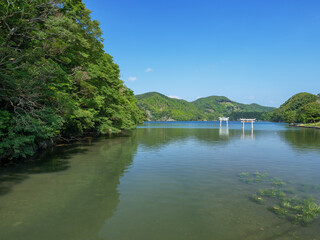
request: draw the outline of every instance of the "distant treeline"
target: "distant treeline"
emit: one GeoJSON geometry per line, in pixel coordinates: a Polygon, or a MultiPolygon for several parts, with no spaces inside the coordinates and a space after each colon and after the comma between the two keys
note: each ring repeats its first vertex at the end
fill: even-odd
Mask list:
{"type": "Polygon", "coordinates": [[[71,139],[88,131],[95,131],[103,134],[118,132],[124,129],[131,129],[143,120],[143,114],[136,104],[137,102],[132,91],[125,86],[119,77],[120,73],[118,65],[113,62],[113,58],[103,50],[102,33],[98,22],[91,19],[90,12],[81,0],[27,0],[23,1],[0,1],[0,160],[31,156],[37,148],[43,147],[59,138],[71,139]]]}
{"type": "Polygon", "coordinates": [[[269,120],[269,117],[268,112],[233,112],[229,115],[229,119],[232,121],[235,121],[240,119],[241,118],[249,118],[259,120],[269,120]]]}

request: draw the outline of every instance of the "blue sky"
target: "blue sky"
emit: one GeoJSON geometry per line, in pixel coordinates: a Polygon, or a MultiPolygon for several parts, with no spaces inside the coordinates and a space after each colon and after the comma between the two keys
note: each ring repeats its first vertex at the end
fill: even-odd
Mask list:
{"type": "Polygon", "coordinates": [[[100,22],[104,40],[105,51],[113,56],[115,61],[120,67],[122,81],[137,94],[154,91],[192,101],[198,98],[213,95],[226,96],[232,100],[244,103],[250,103],[255,102],[259,104],[277,107],[294,94],[300,92],[320,93],[320,0],[218,0],[163,0],[159,1],[143,0],[85,0],[86,5],[92,12],[92,17],[100,22]]]}

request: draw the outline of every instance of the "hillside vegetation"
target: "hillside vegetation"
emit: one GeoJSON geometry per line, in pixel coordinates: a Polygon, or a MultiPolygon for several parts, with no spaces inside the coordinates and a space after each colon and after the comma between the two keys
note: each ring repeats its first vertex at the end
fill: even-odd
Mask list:
{"type": "Polygon", "coordinates": [[[70,139],[89,131],[104,133],[118,132],[124,129],[130,129],[135,127],[137,123],[142,121],[142,113],[136,104],[137,102],[131,90],[126,87],[120,79],[120,73],[118,65],[113,62],[113,57],[103,51],[102,33],[98,22],[91,19],[90,12],[81,0],[26,0],[24,1],[0,1],[0,8],[0,152],[0,162],[4,159],[10,159],[29,156],[33,154],[37,148],[45,147],[59,138],[70,139]]]}
{"type": "Polygon", "coordinates": [[[197,107],[184,100],[170,98],[162,94],[154,92],[153,92],[143,94],[139,95],[135,95],[138,101],[138,106],[145,110],[147,114],[147,118],[150,120],[161,121],[171,120],[184,121],[189,121],[187,120],[193,121],[200,120],[204,117],[197,107]]]}
{"type": "Polygon", "coordinates": [[[259,119],[264,119],[263,113],[265,113],[276,109],[272,107],[267,107],[256,104],[244,104],[233,101],[223,96],[208,96],[210,97],[200,98],[195,101],[191,103],[203,112],[206,120],[216,120],[220,116],[228,116],[232,120],[236,120],[242,117],[253,117],[259,119]]]}
{"type": "Polygon", "coordinates": [[[188,102],[184,100],[171,98],[156,92],[151,92],[135,96],[138,101],[138,106],[146,111],[148,120],[159,121],[176,120],[178,121],[217,120],[219,116],[229,116],[232,121],[242,117],[252,117],[263,120],[267,118],[267,112],[274,110],[276,108],[262,106],[257,104],[243,104],[235,102],[223,96],[212,96],[198,99],[192,102],[188,102]]]}
{"type": "Polygon", "coordinates": [[[297,94],[293,96],[289,99],[277,109],[270,113],[270,120],[280,122],[297,123],[312,123],[320,121],[320,98],[319,94],[315,95],[310,93],[303,92],[297,94]]]}

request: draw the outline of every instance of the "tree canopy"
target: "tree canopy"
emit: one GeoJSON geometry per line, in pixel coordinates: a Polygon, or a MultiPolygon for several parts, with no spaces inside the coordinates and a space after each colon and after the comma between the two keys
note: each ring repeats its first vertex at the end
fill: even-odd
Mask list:
{"type": "Polygon", "coordinates": [[[15,1],[1,1],[0,6],[0,147],[0,159],[9,159],[30,156],[46,141],[53,141],[59,137],[70,138],[81,135],[88,131],[97,131],[104,134],[134,128],[138,122],[142,121],[143,115],[137,106],[137,102],[132,91],[126,87],[120,79],[120,71],[118,65],[114,63],[113,58],[103,50],[102,33],[98,22],[91,19],[90,12],[81,0],[19,0],[15,1]]]}
{"type": "Polygon", "coordinates": [[[304,93],[299,93],[293,96],[289,99],[277,109],[269,114],[272,121],[286,122],[291,123],[298,123],[296,122],[306,123],[320,121],[319,116],[320,116],[319,103],[320,99],[319,96],[308,93],[302,92],[304,93]]]}

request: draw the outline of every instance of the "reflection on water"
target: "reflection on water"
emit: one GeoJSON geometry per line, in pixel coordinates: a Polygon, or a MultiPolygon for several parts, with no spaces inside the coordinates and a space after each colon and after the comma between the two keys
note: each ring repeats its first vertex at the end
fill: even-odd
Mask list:
{"type": "Polygon", "coordinates": [[[219,130],[219,136],[227,136],[228,138],[229,134],[229,128],[228,127],[224,128],[220,127],[219,130]]]}
{"type": "Polygon", "coordinates": [[[98,141],[88,145],[79,145],[59,148],[47,158],[44,157],[43,161],[25,165],[14,168],[4,169],[1,174],[1,189],[6,189],[11,191],[5,196],[0,197],[0,239],[11,240],[28,239],[32,240],[43,239],[98,239],[99,230],[103,225],[105,220],[113,216],[114,211],[119,203],[119,193],[117,189],[119,179],[131,164],[137,147],[134,136],[130,138],[118,138],[98,141]]]}
{"type": "Polygon", "coordinates": [[[250,139],[254,139],[254,131],[252,127],[251,130],[245,131],[244,127],[242,130],[241,139],[249,138],[250,139]]]}
{"type": "Polygon", "coordinates": [[[281,137],[290,145],[295,149],[303,150],[307,151],[311,149],[313,149],[317,151],[320,151],[320,131],[318,130],[311,129],[305,128],[294,128],[289,130],[281,132],[281,137]]]}
{"type": "Polygon", "coordinates": [[[243,131],[240,122],[230,122],[229,128],[219,126],[219,122],[209,122],[197,123],[188,122],[184,123],[149,123],[133,131],[130,136],[98,140],[91,143],[61,147],[50,153],[23,165],[1,169],[0,176],[0,239],[13,240],[41,240],[45,239],[74,240],[82,239],[131,240],[158,240],[257,239],[319,239],[320,218],[307,227],[296,226],[284,219],[279,219],[265,207],[249,200],[249,196],[260,189],[257,184],[246,184],[238,180],[237,174],[241,172],[267,172],[270,176],[279,177],[289,186],[295,188],[297,194],[302,196],[312,195],[316,200],[320,201],[320,131],[311,129],[289,128],[282,124],[256,123],[253,131],[248,129],[243,131]]]}

